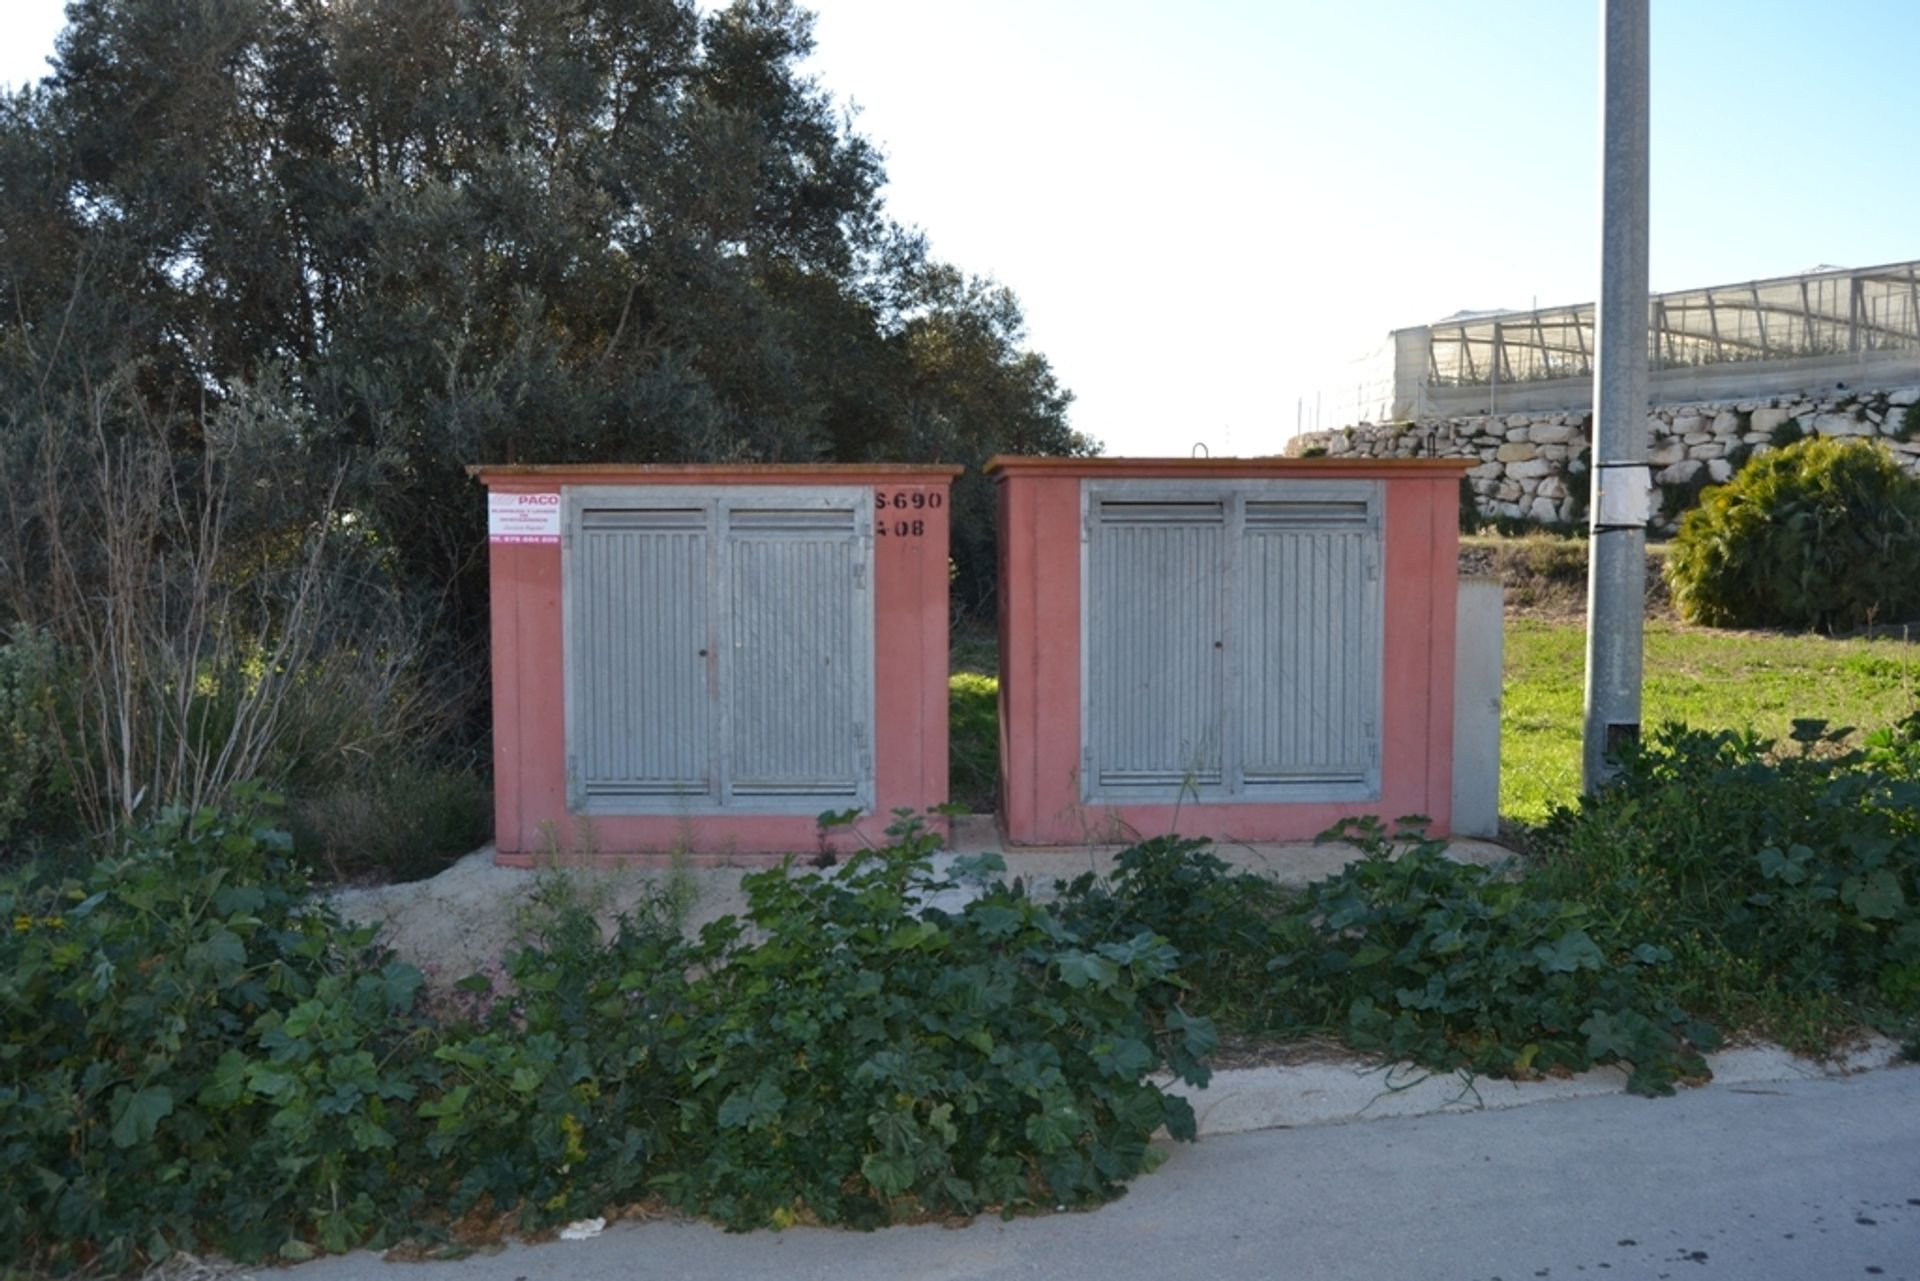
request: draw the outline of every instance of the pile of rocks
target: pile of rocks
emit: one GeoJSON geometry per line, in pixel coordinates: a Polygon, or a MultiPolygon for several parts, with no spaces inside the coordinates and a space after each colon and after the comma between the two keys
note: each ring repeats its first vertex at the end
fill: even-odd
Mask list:
{"type": "MultiPolygon", "coordinates": [[[[1481,516],[1553,524],[1570,524],[1584,517],[1592,415],[1580,411],[1537,411],[1507,415],[1425,420],[1411,423],[1360,426],[1297,436],[1286,448],[1290,456],[1319,454],[1354,458],[1438,457],[1478,459],[1468,476],[1481,516]]],[[[1816,395],[1659,408],[1648,415],[1649,457],[1655,484],[1679,501],[1656,503],[1656,528],[1670,529],[1704,485],[1726,481],[1747,457],[1767,451],[1792,421],[1802,434],[1880,438],[1906,468],[1920,473],[1920,386],[1867,392],[1842,390],[1816,395]]]]}

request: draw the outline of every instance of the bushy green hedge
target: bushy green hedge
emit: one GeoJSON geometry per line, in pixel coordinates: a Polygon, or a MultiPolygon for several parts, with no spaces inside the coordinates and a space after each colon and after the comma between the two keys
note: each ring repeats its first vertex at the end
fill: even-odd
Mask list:
{"type": "Polygon", "coordinates": [[[750,910],[685,942],[665,911],[626,919],[609,941],[583,906],[562,907],[499,976],[473,978],[432,1012],[422,1007],[420,973],[370,950],[371,933],[347,928],[313,900],[284,838],[248,814],[172,816],[76,881],[22,874],[0,891],[0,1031],[0,1267],[121,1270],[174,1249],[212,1246],[244,1260],[443,1234],[463,1215],[537,1228],[656,1196],[740,1228],[807,1220],[874,1226],[897,1218],[1102,1201],[1155,1161],[1154,1130],[1193,1137],[1191,1109],[1146,1078],[1161,1069],[1204,1083],[1212,1027],[1183,1011],[1174,949],[1152,934],[1088,941],[1019,889],[996,881],[953,911],[931,905],[956,887],[930,870],[934,842],[915,828],[827,876],[771,871],[747,878],[750,910]]]}
{"type": "Polygon", "coordinates": [[[1920,613],[1920,481],[1904,472],[1882,445],[1814,436],[1753,459],[1726,484],[1708,490],[1701,504],[1684,515],[1667,561],[1675,605],[1687,621],[1716,626],[1776,626],[1833,629],[1911,618],[1920,613]]]}

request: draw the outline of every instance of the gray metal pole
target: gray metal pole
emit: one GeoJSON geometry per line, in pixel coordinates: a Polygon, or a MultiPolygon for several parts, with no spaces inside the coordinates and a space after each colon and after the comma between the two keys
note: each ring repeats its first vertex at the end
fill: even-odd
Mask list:
{"type": "Polygon", "coordinates": [[[1603,103],[1601,284],[1596,317],[1595,401],[1584,729],[1583,786],[1591,793],[1614,773],[1612,758],[1622,744],[1637,738],[1640,731],[1647,505],[1648,311],[1649,0],[1602,0],[1603,45],[1601,82],[1603,103]]]}

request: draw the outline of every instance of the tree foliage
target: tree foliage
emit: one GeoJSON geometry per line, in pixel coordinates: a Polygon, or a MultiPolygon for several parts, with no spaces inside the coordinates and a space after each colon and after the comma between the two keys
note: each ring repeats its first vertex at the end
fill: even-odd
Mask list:
{"type": "MultiPolygon", "coordinates": [[[[1065,421],[1069,396],[1025,341],[1019,305],[1008,291],[930,258],[924,239],[885,216],[881,155],[801,64],[812,46],[810,15],[788,0],[743,0],[707,13],[689,0],[81,0],[71,6],[52,75],[0,102],[0,427],[17,447],[51,416],[161,425],[184,460],[206,447],[204,423],[248,388],[286,401],[284,454],[329,477],[351,462],[349,504],[391,554],[394,588],[443,601],[444,640],[477,641],[484,617],[482,502],[460,469],[472,461],[980,461],[996,450],[1087,451],[1065,421]]],[[[956,542],[961,590],[984,599],[993,561],[982,481],[956,542]]]]}

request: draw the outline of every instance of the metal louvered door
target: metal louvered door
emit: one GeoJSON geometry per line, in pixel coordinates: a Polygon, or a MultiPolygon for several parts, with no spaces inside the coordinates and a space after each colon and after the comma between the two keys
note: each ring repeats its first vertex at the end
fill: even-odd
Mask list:
{"type": "Polygon", "coordinates": [[[726,695],[721,706],[727,744],[725,798],[730,805],[758,798],[805,798],[809,804],[850,806],[864,800],[872,769],[868,735],[872,609],[866,588],[865,546],[852,505],[808,509],[725,506],[729,646],[723,667],[726,695]]]}
{"type": "Polygon", "coordinates": [[[713,684],[709,659],[715,643],[714,542],[707,505],[672,508],[587,507],[579,512],[573,538],[569,594],[573,608],[568,678],[573,692],[568,726],[570,795],[576,807],[642,802],[714,802],[720,793],[713,727],[713,684]]]}
{"type": "Polygon", "coordinates": [[[1216,788],[1222,783],[1225,597],[1222,570],[1226,547],[1227,505],[1219,499],[1191,501],[1093,497],[1089,498],[1086,603],[1084,788],[1090,793],[1151,799],[1216,788]]]}
{"type": "Polygon", "coordinates": [[[1360,799],[1377,794],[1379,782],[1378,708],[1381,682],[1377,517],[1364,494],[1344,499],[1245,502],[1239,561],[1241,715],[1240,780],[1249,799],[1262,793],[1289,799],[1360,799]]]}
{"type": "Polygon", "coordinates": [[[605,488],[576,491],[569,515],[564,585],[568,664],[566,676],[569,797],[585,813],[816,813],[825,808],[868,808],[872,805],[873,625],[869,498],[861,490],[605,488]]]}
{"type": "Polygon", "coordinates": [[[1381,539],[1380,492],[1373,482],[1245,480],[1216,483],[1113,482],[1085,488],[1082,794],[1090,802],[1359,800],[1378,795],[1382,625],[1379,574],[1381,539]]]}

